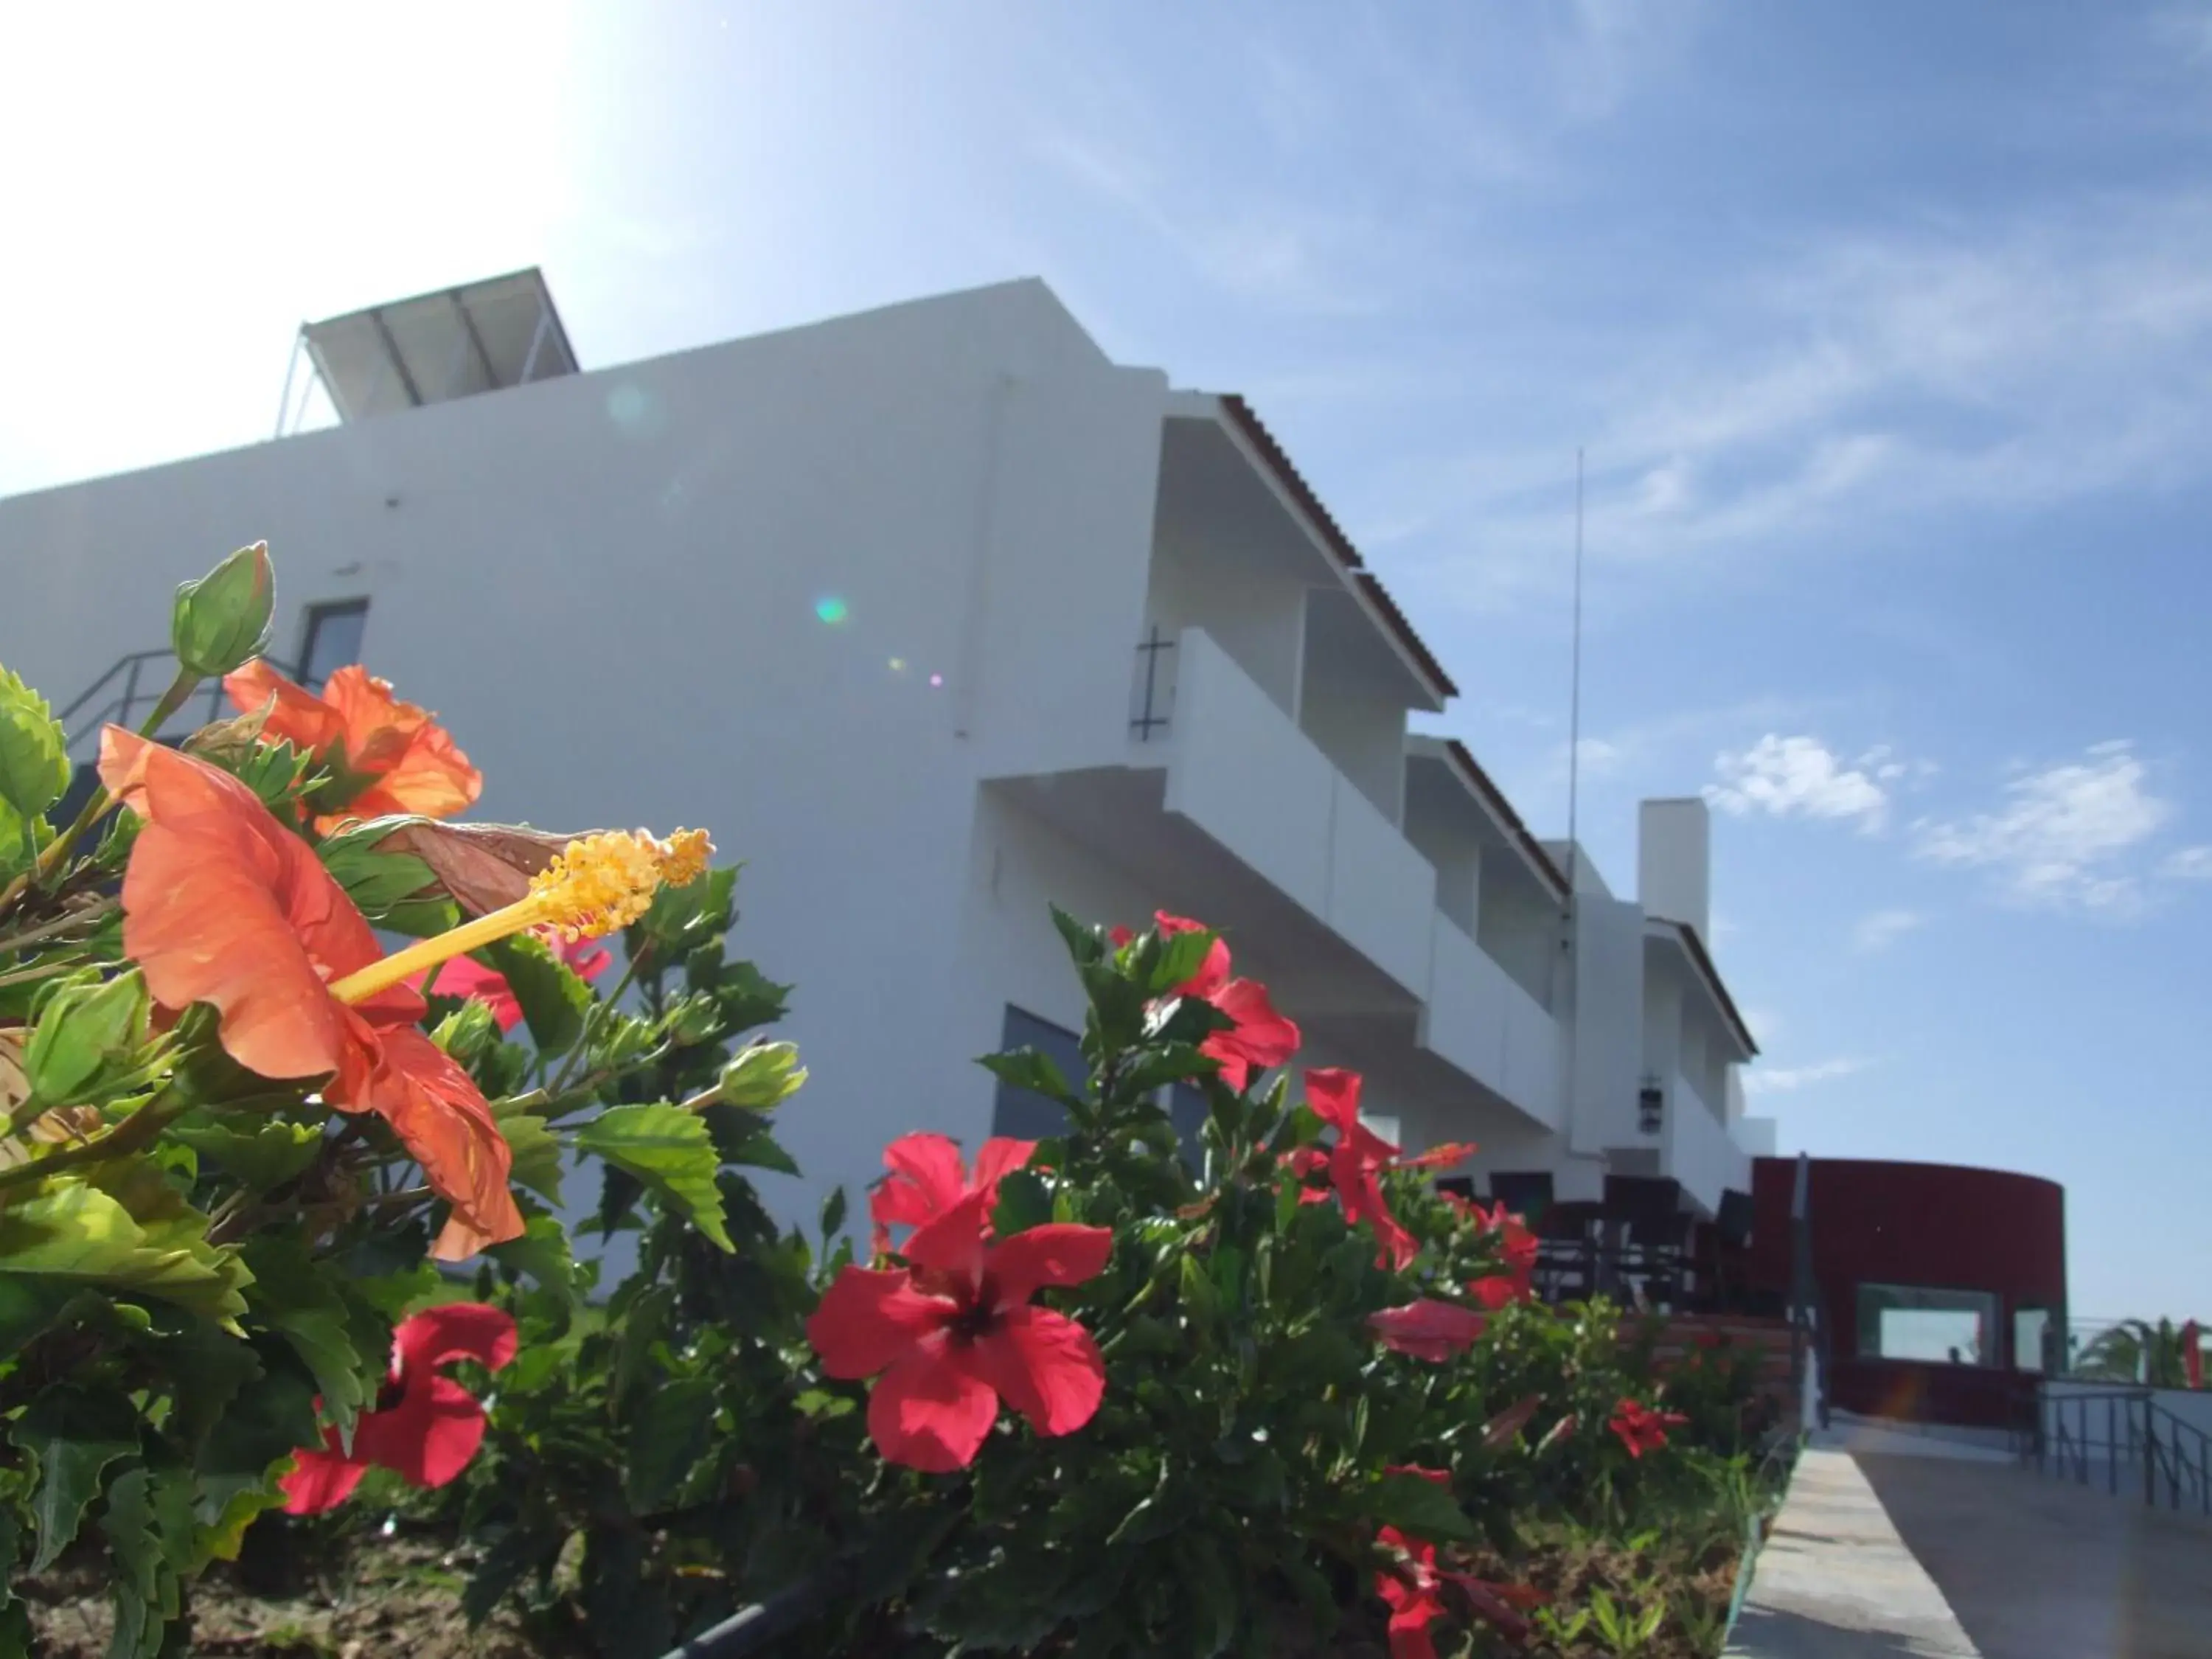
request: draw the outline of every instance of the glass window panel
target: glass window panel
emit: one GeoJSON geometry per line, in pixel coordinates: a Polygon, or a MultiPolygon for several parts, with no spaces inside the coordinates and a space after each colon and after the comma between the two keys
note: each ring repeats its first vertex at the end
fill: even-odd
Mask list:
{"type": "Polygon", "coordinates": [[[318,690],[337,669],[361,662],[368,605],[367,600],[315,606],[309,612],[300,668],[301,684],[318,690]]]}
{"type": "Polygon", "coordinates": [[[1857,1291],[1858,1354],[1862,1357],[1973,1364],[1996,1364],[1997,1299],[1993,1293],[1928,1287],[1861,1285],[1857,1291]]]}

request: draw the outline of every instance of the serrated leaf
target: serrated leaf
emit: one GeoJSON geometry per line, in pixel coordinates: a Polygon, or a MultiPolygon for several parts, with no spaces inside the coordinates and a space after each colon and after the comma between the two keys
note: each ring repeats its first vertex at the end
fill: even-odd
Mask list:
{"type": "Polygon", "coordinates": [[[1474,1526],[1446,1486],[1414,1474],[1389,1474],[1365,1496],[1366,1512],[1377,1526],[1394,1526],[1413,1538],[1430,1542],[1471,1539],[1476,1534],[1474,1526]]]}
{"type": "Polygon", "coordinates": [[[139,1452],[137,1417],[124,1396],[61,1383],[39,1395],[13,1426],[9,1437],[16,1446],[36,1458],[39,1474],[30,1504],[37,1547],[30,1573],[42,1573],[76,1537],[85,1513],[100,1490],[102,1474],[112,1463],[139,1452]]]}
{"type": "Polygon", "coordinates": [[[1056,1064],[1039,1049],[1026,1048],[982,1056],[978,1062],[1005,1084],[1064,1103],[1074,1098],[1073,1091],[1056,1064]]]}
{"type": "Polygon", "coordinates": [[[173,1124],[167,1133],[204,1158],[213,1162],[252,1191],[264,1191],[295,1177],[313,1163],[325,1139],[321,1127],[265,1118],[248,1130],[205,1119],[173,1124]]]}
{"type": "Polygon", "coordinates": [[[579,1151],[592,1153],[646,1184],[690,1218],[696,1227],[726,1252],[734,1250],[726,1231],[722,1199],[715,1179],[720,1163],[707,1124],[697,1115],[670,1103],[613,1107],[577,1130],[573,1141],[579,1151]]]}
{"type": "Polygon", "coordinates": [[[768,1170],[793,1176],[801,1173],[799,1165],[775,1138],[773,1130],[743,1108],[716,1106],[707,1109],[709,1130],[721,1163],[768,1170]]]}
{"type": "Polygon", "coordinates": [[[526,934],[511,937],[489,947],[486,953],[504,977],[521,1009],[533,1043],[544,1055],[559,1055],[578,1042],[595,1000],[588,984],[536,938],[526,934]]]}
{"type": "Polygon", "coordinates": [[[0,666],[0,796],[24,821],[41,817],[67,790],[70,777],[66,735],[43,698],[11,671],[0,666]]]}
{"type": "Polygon", "coordinates": [[[512,1152],[511,1180],[556,1206],[562,1204],[561,1182],[563,1173],[563,1151],[561,1142],[544,1119],[527,1110],[512,1109],[503,1111],[495,1105],[495,1120],[512,1152]]]}
{"type": "Polygon", "coordinates": [[[151,1497],[152,1476],[142,1467],[119,1476],[112,1487],[100,1527],[108,1540],[110,1559],[116,1571],[109,1586],[116,1619],[107,1659],[149,1659],[159,1649],[162,1632],[161,1586],[164,1568],[151,1497]]]}
{"type": "Polygon", "coordinates": [[[487,1254],[503,1267],[526,1275],[540,1286],[571,1301],[574,1297],[573,1255],[568,1235],[559,1221],[550,1216],[532,1216],[522,1236],[489,1248],[487,1254]]]}
{"type": "Polygon", "coordinates": [[[633,1510],[644,1514],[658,1509],[676,1494],[688,1474],[707,1456],[716,1407],[713,1379],[700,1376],[675,1379],[653,1391],[649,1408],[633,1420],[628,1443],[627,1493],[633,1510]]]}
{"type": "Polygon", "coordinates": [[[844,1188],[841,1185],[831,1191],[823,1200],[819,1214],[821,1231],[825,1240],[836,1236],[842,1226],[848,1212],[848,1200],[844,1188]]]}
{"type": "Polygon", "coordinates": [[[227,1334],[210,1322],[194,1320],[179,1330],[161,1339],[155,1352],[159,1366],[173,1384],[177,1413],[167,1429],[188,1449],[197,1447],[222,1419],[243,1389],[263,1376],[263,1366],[250,1341],[227,1334]]]}
{"type": "Polygon", "coordinates": [[[335,1286],[325,1279],[313,1261],[294,1241],[270,1237],[256,1239],[245,1247],[244,1255],[256,1279],[248,1303],[254,1316],[284,1338],[316,1380],[325,1413],[343,1437],[349,1437],[355,1419],[380,1386],[388,1364],[385,1354],[364,1357],[355,1346],[348,1307],[335,1286]]]}
{"type": "Polygon", "coordinates": [[[1080,968],[1100,961],[1106,954],[1108,943],[1104,934],[1098,929],[1077,919],[1055,904],[1051,908],[1052,920],[1074,963],[1080,968]]]}
{"type": "Polygon", "coordinates": [[[252,1276],[235,1253],[206,1243],[207,1217],[191,1210],[150,1164],[103,1170],[100,1180],[128,1185],[137,1213],[102,1187],[64,1179],[0,1211],[0,1258],[14,1273],[130,1289],[218,1319],[234,1321],[246,1310],[241,1290],[252,1276]],[[151,1182],[131,1176],[133,1167],[151,1182]]]}
{"type": "Polygon", "coordinates": [[[1166,935],[1161,942],[1158,957],[1150,979],[1150,988],[1154,996],[1162,996],[1193,980],[1205,963],[1218,938],[1209,930],[1200,929],[1166,935]]]}

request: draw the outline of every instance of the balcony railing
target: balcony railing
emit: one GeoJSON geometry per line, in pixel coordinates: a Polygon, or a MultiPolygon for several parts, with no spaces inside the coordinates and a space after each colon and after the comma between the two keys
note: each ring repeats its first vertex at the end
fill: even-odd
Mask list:
{"type": "MultiPolygon", "coordinates": [[[[106,723],[131,727],[152,713],[177,676],[176,659],[173,650],[159,649],[131,653],[119,659],[56,715],[66,732],[72,754],[106,723]]],[[[202,724],[222,717],[226,708],[222,680],[215,678],[196,692],[174,718],[191,718],[194,708],[204,706],[197,720],[202,724]]],[[[292,666],[268,658],[270,665],[289,677],[298,678],[292,666]]]]}
{"type": "Polygon", "coordinates": [[[1721,1194],[1727,1189],[1748,1190],[1748,1158],[1728,1133],[1715,1114],[1685,1076],[1678,1072],[1669,1079],[1667,1108],[1668,1171],[1709,1214],[1717,1212],[1721,1194]]]}

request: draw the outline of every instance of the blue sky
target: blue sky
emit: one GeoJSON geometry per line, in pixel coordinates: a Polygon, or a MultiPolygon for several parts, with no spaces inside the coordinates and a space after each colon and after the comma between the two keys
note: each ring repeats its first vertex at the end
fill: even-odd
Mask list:
{"type": "Polygon", "coordinates": [[[529,263],[545,266],[580,353],[592,366],[1017,274],[1043,275],[1115,356],[1252,398],[1467,689],[1450,719],[1545,834],[1565,824],[1567,587],[1575,448],[1589,453],[1584,834],[1616,885],[1632,886],[1633,800],[1708,789],[1717,803],[1715,951],[1765,1045],[1763,1097],[1791,1149],[1994,1164],[2066,1182],[2076,1314],[2212,1314],[2200,1198],[2212,1165],[2212,1036],[2201,1005],[2212,975],[2212,657],[2202,647],[2212,586],[2212,5],[2172,3],[1384,3],[1061,6],[973,0],[963,6],[330,8],[46,9],[0,27],[0,142],[14,239],[0,277],[0,492],[264,437],[299,320],[529,263]]]}

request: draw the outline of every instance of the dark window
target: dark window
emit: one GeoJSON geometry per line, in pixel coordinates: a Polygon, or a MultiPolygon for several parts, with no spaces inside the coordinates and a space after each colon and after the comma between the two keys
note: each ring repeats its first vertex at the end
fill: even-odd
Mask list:
{"type": "Polygon", "coordinates": [[[300,659],[300,679],[307,687],[319,690],[337,669],[360,662],[368,601],[361,599],[313,605],[308,612],[300,659]]]}
{"type": "MultiPolygon", "coordinates": [[[[1034,1048],[1050,1058],[1071,1085],[1079,1088],[1087,1072],[1078,1036],[1010,1006],[1006,1012],[1002,1046],[1007,1049],[1034,1048]]],[[[996,1091],[993,1133],[1024,1139],[1039,1139],[1058,1136],[1066,1131],[1066,1109],[1058,1103],[1039,1094],[1000,1082],[996,1091]]]]}
{"type": "Polygon", "coordinates": [[[1210,1115],[1210,1108],[1203,1093],[1188,1085],[1177,1084],[1170,1091],[1169,1104],[1170,1118],[1178,1136],[1187,1164],[1194,1170],[1202,1163],[1201,1131],[1210,1115]]]}

